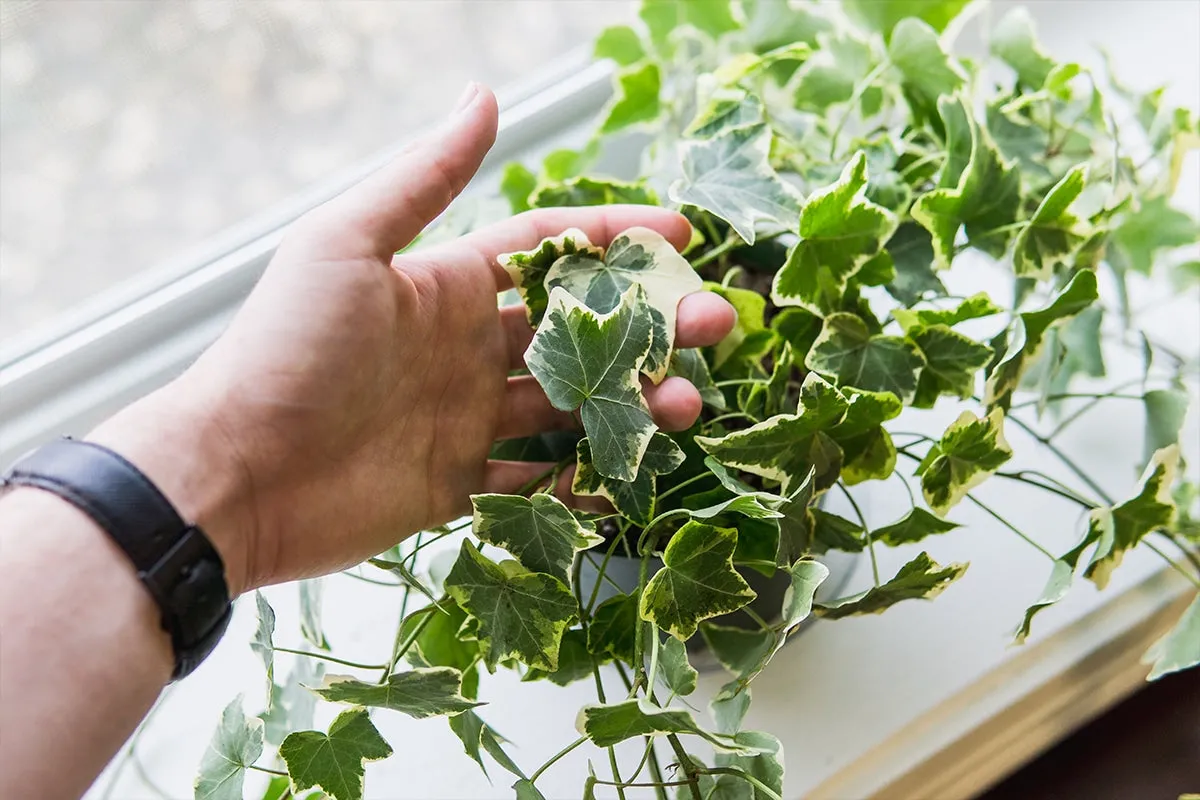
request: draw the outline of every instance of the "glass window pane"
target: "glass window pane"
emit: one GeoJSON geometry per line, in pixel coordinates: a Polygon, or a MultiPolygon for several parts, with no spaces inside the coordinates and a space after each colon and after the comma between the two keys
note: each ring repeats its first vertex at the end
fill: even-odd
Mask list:
{"type": "Polygon", "coordinates": [[[609,0],[284,0],[164,2],[157,0],[64,1],[60,0],[8,0],[0,5],[0,342],[310,185],[390,145],[447,112],[469,79],[500,88],[532,79],[553,60],[590,41],[599,28],[629,15],[629,3],[609,0]]]}

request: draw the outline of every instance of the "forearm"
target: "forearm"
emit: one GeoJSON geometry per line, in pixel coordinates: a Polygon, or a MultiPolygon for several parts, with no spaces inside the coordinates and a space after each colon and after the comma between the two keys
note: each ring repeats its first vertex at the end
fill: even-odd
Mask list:
{"type": "MultiPolygon", "coordinates": [[[[161,627],[159,609],[139,581],[129,558],[94,521],[66,501],[39,489],[17,487],[0,500],[0,797],[78,797],[132,732],[171,676],[174,658],[169,636],[161,627]]],[[[242,587],[244,564],[236,546],[238,532],[231,522],[236,500],[236,471],[221,466],[219,439],[192,422],[176,401],[166,402],[161,394],[143,401],[102,426],[89,437],[124,455],[154,481],[184,517],[218,533],[210,535],[230,570],[234,593],[242,587]]]]}

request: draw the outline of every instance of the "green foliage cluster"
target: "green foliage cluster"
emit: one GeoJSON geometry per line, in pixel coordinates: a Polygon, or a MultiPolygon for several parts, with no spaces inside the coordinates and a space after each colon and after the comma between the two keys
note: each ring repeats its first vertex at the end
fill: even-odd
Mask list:
{"type": "MultiPolygon", "coordinates": [[[[1070,392],[1073,381],[1105,377],[1104,351],[1135,336],[1125,286],[1137,277],[1172,268],[1178,282],[1196,281],[1197,263],[1180,263],[1177,249],[1200,239],[1196,221],[1170,206],[1184,151],[1200,142],[1196,115],[1043,52],[1026,12],[1013,10],[991,31],[990,58],[982,63],[954,55],[947,32],[966,0],[847,0],[840,6],[771,0],[645,0],[636,23],[603,31],[595,55],[616,62],[615,93],[587,149],[551,153],[537,173],[513,163],[501,185],[515,212],[542,206],[661,202],[684,210],[697,233],[683,256],[649,229],[628,230],[602,248],[574,230],[503,259],[536,331],[525,362],[557,408],[578,414],[580,431],[496,445],[494,457],[553,464],[523,495],[477,495],[471,524],[425,532],[371,562],[403,587],[402,621],[386,664],[359,665],[328,655],[310,591],[304,630],[318,657],[369,676],[295,674],[281,687],[274,674],[273,613],[261,596],[254,648],[266,663],[272,705],[262,720],[244,715],[239,698],[225,711],[196,783],[197,798],[241,797],[242,779],[268,742],[278,746],[281,783],[297,798],[314,787],[337,800],[360,800],[365,762],[391,754],[365,709],[447,717],[468,758],[512,773],[518,800],[539,800],[538,777],[562,755],[588,742],[608,752],[612,774],[581,776],[583,798],[648,786],[692,800],[781,798],[784,770],[778,739],[743,727],[752,681],[804,620],[880,613],[901,601],[933,598],[965,574],[966,564],[940,565],[922,551],[891,576],[878,574],[875,548],[916,545],[960,527],[946,517],[963,501],[973,502],[1049,557],[1050,580],[1016,631],[1023,641],[1037,612],[1063,597],[1078,574],[1102,587],[1127,551],[1156,539],[1189,557],[1178,569],[1200,587],[1195,486],[1184,480],[1178,440],[1188,402],[1183,381],[1197,366],[1143,335],[1146,369],[1137,391],[1070,392]],[[479,709],[480,674],[499,668],[560,685],[594,680],[599,702],[579,710],[579,739],[531,773],[518,766],[479,709]],[[1103,400],[1142,403],[1147,417],[1144,478],[1128,500],[1110,498],[1053,441],[1061,429],[1103,400]],[[977,485],[998,475],[1087,510],[1079,545],[1056,557],[973,496],[977,485]],[[674,348],[676,305],[702,286],[723,295],[739,312],[736,330],[714,348],[674,348]],[[640,387],[670,375],[687,377],[700,389],[706,409],[692,430],[669,434],[656,429],[640,387]],[[696,689],[687,643],[705,645],[731,675],[712,703],[712,730],[674,700],[696,689]],[[859,511],[853,487],[886,480],[920,483],[908,513],[873,528],[859,511]],[[869,554],[875,583],[857,596],[818,597],[831,549],[869,554]],[[607,142],[635,130],[650,136],[639,181],[621,181],[588,172],[607,142]],[[1011,426],[1074,474],[1083,490],[1035,471],[1006,472],[1011,426]],[[1011,291],[952,296],[942,281],[961,270],[1007,275],[1011,291]],[[571,468],[575,494],[607,500],[612,513],[585,513],[556,500],[551,487],[571,468]],[[313,712],[301,686],[345,708],[326,731],[308,730],[313,712]],[[964,409],[939,436],[907,433],[930,408],[964,409]],[[787,586],[780,607],[761,610],[748,577],[787,586]],[[612,746],[635,737],[646,742],[641,763],[619,765],[612,746]],[[638,563],[638,583],[615,583],[606,571],[616,558],[638,563]],[[857,518],[846,519],[820,507],[828,491],[844,492],[857,518]],[[424,559],[426,546],[459,536],[451,561],[424,559]],[[625,697],[605,697],[600,669],[611,668],[627,687],[625,697]],[[1057,430],[1039,434],[1033,415],[1058,415],[1057,430]],[[689,740],[716,754],[707,762],[689,754],[689,740]],[[669,746],[671,765],[660,765],[660,739],[669,746]]],[[[1199,598],[1152,654],[1154,676],[1200,664],[1199,598]]]]}

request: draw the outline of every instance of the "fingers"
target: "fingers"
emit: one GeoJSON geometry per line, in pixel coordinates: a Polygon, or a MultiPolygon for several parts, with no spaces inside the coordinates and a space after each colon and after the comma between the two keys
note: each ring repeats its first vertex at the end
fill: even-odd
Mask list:
{"type": "Polygon", "coordinates": [[[495,139],[498,115],[496,99],[487,87],[471,83],[451,117],[436,130],[418,140],[390,163],[355,186],[312,212],[305,221],[303,236],[306,245],[317,249],[310,257],[328,253],[339,258],[370,255],[389,261],[392,254],[412,241],[462,190],[474,175],[495,139]]]}
{"type": "Polygon", "coordinates": [[[499,311],[502,328],[504,329],[510,369],[521,369],[525,366],[524,361],[524,355],[534,335],[534,330],[529,324],[524,305],[503,306],[499,311]]]}
{"type": "MultiPolygon", "coordinates": [[[[509,377],[505,399],[506,408],[495,438],[500,439],[522,438],[549,431],[574,429],[578,426],[572,415],[554,408],[540,386],[532,376],[509,377]]],[[[686,430],[696,421],[703,407],[699,393],[688,380],[671,376],[657,386],[643,380],[643,390],[655,424],[663,430],[672,431],[686,430]]]]}
{"type": "Polygon", "coordinates": [[[607,246],[616,235],[629,228],[640,226],[655,230],[680,250],[687,245],[691,234],[690,223],[677,212],[657,207],[633,205],[613,205],[611,206],[541,209],[529,211],[425,251],[423,256],[442,255],[448,258],[461,257],[466,254],[483,260],[491,267],[500,291],[512,287],[511,278],[495,261],[500,254],[532,249],[543,239],[559,235],[568,228],[581,229],[593,244],[607,246]]]}
{"type": "MultiPolygon", "coordinates": [[[[531,488],[529,484],[545,476],[556,466],[552,463],[538,462],[518,462],[493,460],[486,463],[484,479],[484,492],[510,494],[531,488]]],[[[611,506],[604,498],[577,496],[571,492],[576,467],[572,464],[559,475],[554,488],[554,495],[564,504],[587,511],[606,513],[613,511],[611,506]]],[[[539,483],[544,486],[547,480],[543,480],[539,483]]]]}
{"type": "Polygon", "coordinates": [[[680,348],[701,347],[715,345],[731,332],[736,322],[737,316],[735,310],[725,299],[714,293],[704,291],[687,295],[680,301],[677,311],[675,346],[680,348]]]}

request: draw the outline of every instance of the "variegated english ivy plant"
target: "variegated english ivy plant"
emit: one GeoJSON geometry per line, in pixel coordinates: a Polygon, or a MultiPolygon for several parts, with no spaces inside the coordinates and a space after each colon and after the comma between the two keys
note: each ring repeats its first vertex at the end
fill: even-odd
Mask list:
{"type": "MultiPolygon", "coordinates": [[[[269,796],[361,798],[365,762],[392,754],[371,715],[444,716],[478,768],[512,772],[518,800],[544,798],[538,778],[575,747],[594,746],[599,762],[578,780],[582,797],[778,800],[785,793],[782,749],[771,733],[742,729],[753,680],[810,614],[830,620],[884,611],[900,601],[932,598],[964,575],[966,564],[939,564],[922,551],[892,575],[879,573],[874,552],[952,533],[959,504],[977,507],[1045,556],[1046,589],[1014,623],[1018,642],[1028,636],[1036,614],[1064,596],[1078,575],[1102,588],[1128,551],[1145,545],[1200,588],[1196,481],[1187,479],[1178,443],[1198,362],[1139,331],[1128,297],[1151,273],[1193,290],[1200,276],[1197,221],[1170,205],[1186,151],[1200,142],[1197,114],[1043,52],[1027,13],[1014,10],[991,27],[987,58],[959,58],[950,44],[965,0],[853,0],[840,5],[769,0],[645,2],[635,23],[602,32],[595,54],[616,63],[615,94],[586,149],[551,153],[537,172],[510,164],[501,187],[514,212],[541,206],[659,203],[684,210],[696,233],[682,256],[652,230],[630,229],[602,248],[574,229],[503,259],[536,331],[524,361],[557,409],[577,413],[578,431],[496,444],[492,457],[556,464],[521,495],[477,495],[472,520],[420,534],[370,562],[398,591],[401,621],[385,664],[357,664],[332,655],[321,631],[314,583],[303,590],[303,632],[313,648],[293,651],[273,644],[274,613],[261,595],[255,649],[267,666],[271,703],[261,718],[246,717],[239,699],[226,710],[197,780],[198,798],[240,797],[246,768],[260,769],[264,738],[278,749],[269,796]],[[595,682],[596,701],[578,710],[579,737],[542,765],[518,764],[482,704],[481,677],[499,669],[562,685],[595,682]],[[1062,431],[1098,405],[1145,412],[1145,452],[1110,452],[1145,476],[1113,497],[1057,441],[1062,431]],[[1054,553],[975,495],[983,480],[1022,483],[1081,510],[1078,544],[1054,553]],[[704,287],[725,297],[739,312],[735,332],[713,348],[675,349],[675,308],[682,297],[704,287]],[[657,431],[641,388],[672,374],[696,384],[706,407],[695,427],[679,435],[657,431]],[[850,597],[819,593],[835,551],[859,552],[872,566],[873,586],[850,597]],[[907,488],[912,508],[895,519],[870,519],[855,494],[885,480],[907,488]],[[618,142],[646,142],[640,179],[620,180],[598,173],[596,158],[618,142]],[[731,674],[703,718],[689,705],[700,657],[712,659],[731,674]],[[608,513],[583,512],[556,499],[551,487],[572,473],[574,494],[607,504],[608,513]],[[1062,475],[1010,467],[1012,433],[1062,475]],[[1143,351],[1143,369],[1127,381],[1113,374],[1111,354],[1130,347],[1143,351]],[[308,730],[317,696],[342,708],[327,730],[308,730]],[[297,654],[291,676],[278,684],[272,668],[277,651],[297,654]],[[613,747],[634,738],[642,757],[621,764],[613,747]],[[854,512],[846,519],[821,504],[830,492],[854,512]],[[352,673],[320,677],[323,662],[352,673]]],[[[1152,677],[1200,664],[1199,598],[1150,655],[1152,677]]]]}

